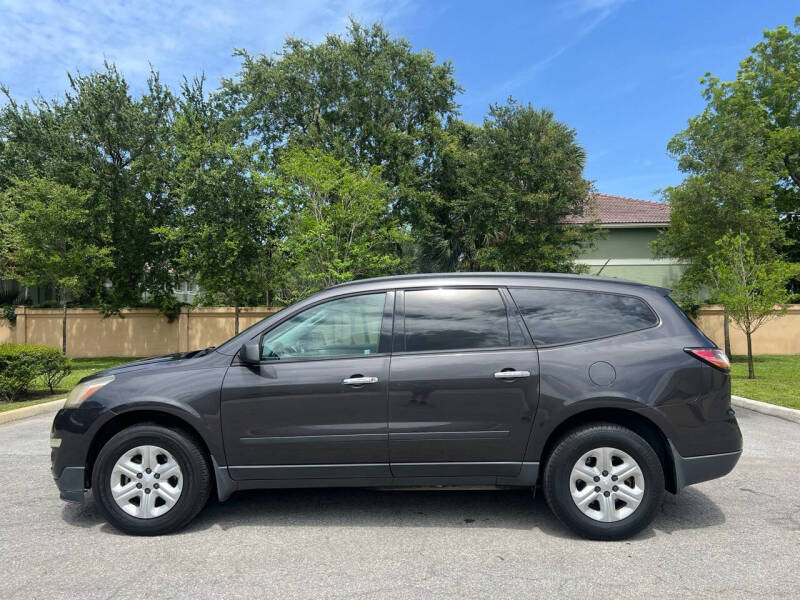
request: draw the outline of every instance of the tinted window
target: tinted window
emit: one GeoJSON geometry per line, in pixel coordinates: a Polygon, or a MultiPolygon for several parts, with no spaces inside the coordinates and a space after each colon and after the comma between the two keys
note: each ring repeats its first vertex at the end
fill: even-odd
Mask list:
{"type": "Polygon", "coordinates": [[[508,322],[505,305],[498,291],[486,289],[430,289],[405,292],[405,346],[407,351],[443,350],[501,347],[509,346],[508,322]]]}
{"type": "Polygon", "coordinates": [[[372,354],[378,351],[385,297],[385,293],[380,293],[336,299],[310,308],[280,324],[262,337],[261,360],[297,359],[339,356],[365,355],[372,354]]]}
{"type": "Polygon", "coordinates": [[[537,345],[561,344],[615,335],[647,328],[657,323],[657,317],[641,299],[630,296],[593,292],[558,290],[515,289],[511,292],[537,345]]]}

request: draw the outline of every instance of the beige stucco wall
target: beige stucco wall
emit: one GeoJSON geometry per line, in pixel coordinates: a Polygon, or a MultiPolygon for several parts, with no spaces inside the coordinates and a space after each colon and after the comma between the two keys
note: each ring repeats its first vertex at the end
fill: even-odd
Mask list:
{"type": "MultiPolygon", "coordinates": [[[[68,355],[76,357],[112,356],[149,356],[191,350],[219,344],[232,336],[234,328],[234,309],[225,307],[182,309],[180,316],[171,323],[154,309],[134,309],[122,311],[122,316],[103,317],[101,312],[90,309],[69,309],[68,314],[68,355]]],[[[5,319],[0,320],[0,342],[23,342],[43,344],[55,347],[61,347],[61,310],[18,308],[17,313],[17,326],[12,328],[5,319]]],[[[754,354],[800,354],[800,306],[789,307],[787,314],[778,317],[762,326],[753,336],[754,354]]],[[[723,323],[721,307],[711,306],[700,309],[697,322],[701,329],[722,348],[723,345],[723,323]]],[[[274,313],[277,309],[258,307],[240,309],[240,331],[274,313]]],[[[730,329],[733,354],[746,354],[746,338],[732,323],[730,329]]]]}
{"type": "Polygon", "coordinates": [[[16,341],[14,329],[10,325],[6,319],[0,318],[0,344],[5,343],[12,342],[16,341]]]}
{"type": "MultiPolygon", "coordinates": [[[[234,309],[227,307],[203,307],[181,312],[180,320],[185,320],[186,342],[184,346],[188,349],[198,349],[219,344],[234,336],[234,309]]],[[[240,313],[239,332],[274,313],[279,309],[262,307],[241,308],[240,313]]]]}
{"type": "MultiPolygon", "coordinates": [[[[105,318],[102,312],[92,309],[69,309],[67,320],[67,355],[75,357],[119,356],[142,357],[192,350],[222,343],[234,335],[234,308],[183,308],[178,318],[170,322],[155,309],[125,309],[120,314],[105,318]]],[[[30,309],[22,307],[17,309],[17,322],[15,327],[10,327],[7,320],[0,321],[0,341],[41,344],[60,348],[62,340],[62,311],[57,309],[30,309]]],[[[240,309],[240,331],[273,313],[278,309],[256,307],[240,309]]]]}
{"type": "MultiPolygon", "coordinates": [[[[800,305],[791,305],[785,315],[778,316],[762,325],[752,336],[754,354],[800,354],[800,305]]],[[[724,339],[723,326],[723,309],[718,306],[703,307],[699,312],[697,322],[703,332],[722,348],[724,339]]],[[[731,320],[730,325],[731,350],[734,355],[741,355],[746,354],[746,337],[731,320]]]]}

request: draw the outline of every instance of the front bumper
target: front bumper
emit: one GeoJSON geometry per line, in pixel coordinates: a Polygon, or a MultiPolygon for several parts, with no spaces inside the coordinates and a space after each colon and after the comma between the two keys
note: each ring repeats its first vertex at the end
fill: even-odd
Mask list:
{"type": "Polygon", "coordinates": [[[62,471],[60,476],[54,480],[60,492],[60,498],[68,502],[83,503],[85,498],[84,480],[85,476],[85,467],[65,467],[62,471]]]}
{"type": "Polygon", "coordinates": [[[51,455],[51,473],[59,490],[61,499],[72,502],[82,502],[88,485],[86,478],[87,455],[93,430],[100,412],[95,409],[73,408],[62,408],[55,415],[51,429],[50,439],[51,455]]]}

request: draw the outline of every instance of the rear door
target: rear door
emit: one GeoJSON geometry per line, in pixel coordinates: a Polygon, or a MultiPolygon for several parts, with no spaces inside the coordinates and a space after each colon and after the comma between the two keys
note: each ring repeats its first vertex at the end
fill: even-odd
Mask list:
{"type": "Polygon", "coordinates": [[[507,291],[496,288],[439,288],[398,290],[395,307],[395,325],[389,387],[389,451],[392,474],[396,477],[429,476],[514,476],[519,473],[538,400],[538,358],[507,291]]]}

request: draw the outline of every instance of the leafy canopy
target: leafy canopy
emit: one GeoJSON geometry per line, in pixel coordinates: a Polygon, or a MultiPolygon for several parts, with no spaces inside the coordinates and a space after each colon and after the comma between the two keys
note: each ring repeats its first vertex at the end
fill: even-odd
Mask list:
{"type": "Polygon", "coordinates": [[[582,177],[586,153],[577,142],[575,130],[556,120],[552,112],[518,104],[510,99],[506,105],[494,105],[481,127],[457,121],[450,122],[445,135],[445,144],[437,159],[434,192],[426,197],[415,217],[417,225],[414,231],[420,241],[423,262],[433,270],[573,271],[577,268],[574,262],[583,248],[592,243],[596,233],[594,227],[570,223],[570,217],[587,214],[591,209],[591,183],[582,177]]]}
{"type": "Polygon", "coordinates": [[[175,263],[180,270],[199,284],[208,302],[220,301],[238,306],[268,300],[270,250],[275,244],[275,219],[277,208],[274,198],[258,170],[258,153],[244,138],[233,120],[228,116],[225,104],[217,96],[205,97],[202,80],[196,80],[191,84],[187,83],[180,101],[174,128],[175,150],[174,194],[178,209],[170,225],[155,230],[175,252],[175,263]]]}
{"type": "Polygon", "coordinates": [[[773,250],[757,240],[751,240],[747,234],[729,232],[716,241],[716,250],[709,258],[709,274],[714,296],[728,311],[735,325],[746,334],[748,345],[748,357],[750,377],[754,377],[752,361],[751,334],[767,321],[785,312],[789,298],[786,287],[787,281],[798,273],[798,266],[777,258],[773,250]]]}
{"type": "Polygon", "coordinates": [[[26,180],[13,180],[10,187],[3,192],[0,204],[0,221],[12,224],[15,232],[13,252],[14,260],[13,275],[25,284],[49,284],[58,289],[60,298],[64,303],[69,295],[77,295],[83,292],[90,286],[102,282],[101,277],[111,262],[109,249],[96,244],[91,231],[85,226],[89,213],[89,195],[68,186],[45,179],[33,177],[26,180]]]}
{"type": "MultiPolygon", "coordinates": [[[[574,260],[595,235],[593,228],[570,224],[569,216],[587,213],[591,186],[582,176],[586,156],[573,130],[549,112],[514,102],[493,106],[482,125],[459,121],[455,99],[459,89],[450,62],[439,62],[430,51],[415,51],[405,39],[393,37],[380,25],[365,26],[353,21],[344,35],[330,35],[318,44],[290,38],[279,53],[268,57],[240,51],[241,71],[209,94],[202,78],[186,82],[178,93],[171,92],[152,71],[143,92],[135,95],[116,66],[70,77],[70,88],[62,98],[17,104],[4,89],[9,102],[0,109],[0,193],[11,192],[23,182],[39,181],[36,195],[65,193],[68,226],[80,231],[80,245],[90,258],[78,279],[29,265],[14,221],[1,221],[0,268],[5,272],[25,264],[32,284],[58,285],[72,295],[112,310],[152,300],[169,313],[175,309],[175,284],[187,280],[200,284],[203,302],[241,304],[294,300],[325,286],[355,278],[417,270],[575,270],[574,260]]],[[[62,224],[42,218],[42,236],[55,241],[62,224]]]]}
{"type": "Polygon", "coordinates": [[[39,98],[28,104],[17,104],[4,88],[8,102],[0,112],[0,190],[9,188],[17,180],[39,177],[84,193],[86,198],[83,226],[97,248],[103,248],[111,260],[104,263],[102,276],[91,291],[91,297],[112,308],[141,302],[142,295],[147,294],[159,301],[170,301],[176,278],[168,256],[153,229],[170,221],[175,215],[170,193],[170,179],[173,166],[170,142],[174,98],[153,71],[149,77],[145,92],[138,98],[132,97],[128,84],[114,65],[105,64],[105,70],[69,76],[70,88],[62,99],[51,101],[39,98]],[[101,285],[107,278],[111,287],[101,285]]]}
{"type": "Polygon", "coordinates": [[[316,150],[304,152],[293,148],[284,154],[279,166],[279,194],[288,216],[288,228],[291,234],[283,239],[280,248],[282,255],[283,301],[294,301],[326,287],[355,279],[399,273],[407,269],[407,262],[398,253],[398,247],[408,240],[408,232],[391,207],[392,189],[382,178],[379,167],[355,168],[329,154],[316,150]]]}
{"type": "Polygon", "coordinates": [[[800,17],[792,30],[785,26],[764,32],[764,38],[740,64],[735,81],[725,82],[709,74],[700,82],[704,85],[703,96],[708,104],[703,112],[690,120],[687,128],[669,141],[668,150],[687,177],[680,185],[666,189],[663,194],[672,207],[671,226],[657,241],[656,250],[661,255],[682,258],[690,263],[681,282],[681,291],[686,295],[696,294],[700,289],[717,241],[730,230],[745,233],[753,243],[771,246],[795,258],[800,256],[800,151],[800,17]]]}

